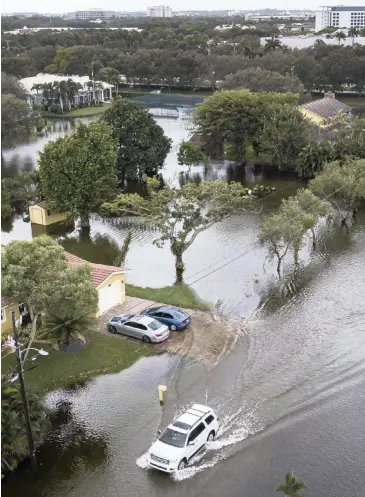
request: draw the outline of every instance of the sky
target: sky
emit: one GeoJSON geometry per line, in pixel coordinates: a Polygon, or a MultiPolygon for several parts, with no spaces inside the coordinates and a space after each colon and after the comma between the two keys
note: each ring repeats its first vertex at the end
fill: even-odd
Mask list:
{"type": "MultiPolygon", "coordinates": [[[[158,1],[135,0],[131,3],[126,4],[116,0],[79,0],[75,2],[74,0],[65,0],[61,3],[57,2],[49,2],[45,0],[34,0],[30,3],[29,0],[2,0],[2,13],[16,12],[63,13],[99,7],[104,10],[119,11],[126,10],[141,11],[145,11],[148,6],[158,5],[163,4],[168,5],[174,10],[238,10],[242,9],[249,10],[255,10],[273,7],[270,0],[190,0],[156,0],[158,1]]],[[[275,8],[284,10],[295,9],[303,9],[316,10],[319,5],[358,5],[365,6],[365,0],[343,0],[331,2],[327,0],[300,0],[279,0],[275,4],[275,8]]]]}

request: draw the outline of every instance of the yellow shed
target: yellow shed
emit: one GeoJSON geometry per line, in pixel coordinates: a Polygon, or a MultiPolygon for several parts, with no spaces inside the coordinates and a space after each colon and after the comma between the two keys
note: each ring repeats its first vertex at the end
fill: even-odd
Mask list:
{"type": "Polygon", "coordinates": [[[121,267],[90,263],[70,253],[66,252],[66,256],[70,265],[80,265],[89,264],[91,268],[91,279],[98,293],[98,312],[92,316],[94,317],[98,317],[113,307],[124,303],[126,298],[125,285],[126,275],[127,269],[121,267]]]}
{"type": "Polygon", "coordinates": [[[12,330],[12,311],[14,311],[16,320],[20,320],[20,313],[19,304],[11,303],[7,298],[1,297],[1,334],[10,333],[12,330]]]}
{"type": "Polygon", "coordinates": [[[29,214],[31,223],[46,226],[63,221],[65,221],[68,217],[68,213],[59,213],[52,211],[48,206],[46,202],[42,201],[29,207],[29,214]]]}

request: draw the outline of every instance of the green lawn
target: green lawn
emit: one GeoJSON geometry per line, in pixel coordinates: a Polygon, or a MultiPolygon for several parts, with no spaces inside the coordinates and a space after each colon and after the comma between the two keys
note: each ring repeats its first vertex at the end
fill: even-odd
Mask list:
{"type": "MultiPolygon", "coordinates": [[[[154,353],[154,348],[141,342],[119,339],[96,332],[88,332],[86,346],[75,352],[61,352],[51,349],[48,356],[38,358],[36,362],[27,361],[28,367],[38,364],[36,368],[25,372],[26,384],[29,388],[43,394],[54,389],[68,386],[96,375],[118,372],[130,366],[141,357],[154,353]]],[[[2,375],[16,367],[15,355],[9,354],[2,362],[2,375]]],[[[39,344],[39,348],[49,348],[43,344],[39,344]]]]}
{"type": "Polygon", "coordinates": [[[208,304],[201,301],[190,287],[186,285],[178,285],[159,288],[140,287],[126,284],[126,293],[128,296],[137,297],[184,308],[188,309],[211,310],[208,304]]]}
{"type": "Polygon", "coordinates": [[[47,112],[43,112],[44,117],[55,118],[59,118],[57,119],[64,117],[70,118],[77,117],[84,117],[96,115],[101,114],[109,107],[109,104],[104,104],[104,105],[100,107],[92,106],[74,110],[70,112],[67,112],[62,114],[58,114],[47,112]]]}

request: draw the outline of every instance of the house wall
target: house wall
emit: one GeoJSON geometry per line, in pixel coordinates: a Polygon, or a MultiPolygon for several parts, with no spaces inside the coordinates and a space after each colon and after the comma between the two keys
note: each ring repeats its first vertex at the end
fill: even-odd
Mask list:
{"type": "MultiPolygon", "coordinates": [[[[125,285],[126,275],[123,273],[119,274],[114,274],[112,275],[101,283],[97,288],[98,293],[98,295],[100,290],[117,281],[121,281],[121,293],[122,291],[121,299],[121,303],[124,303],[126,299],[125,285]]],[[[93,314],[90,316],[95,318],[100,316],[100,313],[98,309],[98,313],[93,314]]]]}
{"type": "Polygon", "coordinates": [[[46,226],[66,220],[68,216],[67,213],[56,213],[48,214],[48,209],[34,205],[35,206],[30,206],[29,211],[30,221],[35,224],[38,224],[46,226]]]}
{"type": "Polygon", "coordinates": [[[2,307],[2,314],[5,319],[1,323],[1,334],[9,333],[12,329],[12,311],[15,311],[15,314],[16,320],[19,320],[20,318],[19,306],[16,304],[11,304],[4,307],[2,307]]]}

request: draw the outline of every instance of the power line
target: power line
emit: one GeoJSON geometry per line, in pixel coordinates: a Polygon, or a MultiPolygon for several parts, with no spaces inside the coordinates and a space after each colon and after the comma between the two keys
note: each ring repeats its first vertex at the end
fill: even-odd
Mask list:
{"type": "MultiPolygon", "coordinates": [[[[215,269],[206,275],[203,276],[188,285],[193,284],[203,279],[209,275],[215,272],[233,262],[253,250],[252,249],[238,255],[238,256],[221,266],[215,269]]],[[[342,186],[330,194],[325,197],[324,199],[320,200],[320,204],[324,202],[336,193],[342,190],[345,186],[342,186]]],[[[76,485],[67,491],[62,497],[66,497],[71,491],[76,489],[81,485],[81,481],[78,485],[76,485]]],[[[98,471],[102,468],[98,468],[92,473],[87,475],[82,481],[86,480],[96,473],[98,471]]],[[[180,393],[184,393],[187,391],[201,379],[197,378],[193,384],[188,387],[180,393]]],[[[140,432],[143,427],[140,427],[135,433],[140,432]]],[[[364,177],[361,174],[357,179],[364,177]]],[[[155,416],[150,419],[152,422],[155,418],[155,416]]],[[[307,209],[306,212],[310,211],[312,209],[307,209]]],[[[144,423],[144,427],[146,427],[146,423],[144,423]]]]}
{"type": "MultiPolygon", "coordinates": [[[[61,324],[56,326],[50,330],[48,330],[42,334],[36,337],[39,341],[40,338],[45,336],[67,324],[69,324],[74,321],[90,314],[94,310],[91,309],[61,324]]],[[[308,177],[298,179],[283,187],[277,190],[270,192],[265,196],[258,199],[260,201],[266,198],[271,195],[273,195],[285,190],[290,187],[308,177]]],[[[214,266],[221,261],[226,259],[235,253],[236,251],[228,255],[216,262],[211,264],[187,277],[188,279],[201,273],[214,266]]],[[[147,302],[149,300],[144,298],[141,302],[127,309],[126,312],[133,309],[138,306],[143,302],[147,302]]],[[[242,248],[245,248],[255,243],[256,242],[251,242],[242,248]]],[[[174,291],[167,297],[169,297],[178,292],[174,291]]],[[[195,283],[195,282],[187,284],[187,287],[195,283]]],[[[148,305],[144,310],[148,309],[152,305],[148,305]]],[[[28,341],[26,345],[30,343],[28,341]]]]}

